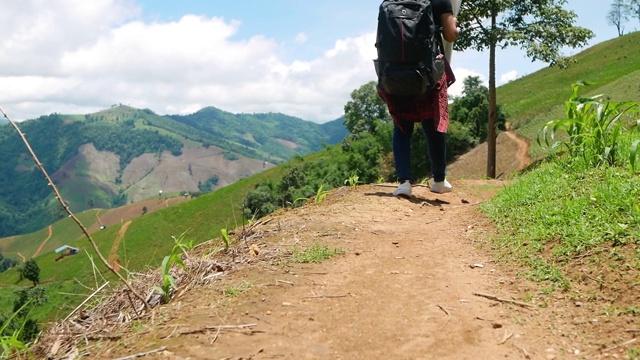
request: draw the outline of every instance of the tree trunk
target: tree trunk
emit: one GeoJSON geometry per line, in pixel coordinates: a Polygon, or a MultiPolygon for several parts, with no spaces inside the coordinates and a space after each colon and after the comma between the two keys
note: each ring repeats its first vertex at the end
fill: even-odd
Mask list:
{"type": "Polygon", "coordinates": [[[487,165],[487,177],[492,179],[496,178],[496,159],[497,123],[496,83],[496,35],[495,35],[497,11],[496,12],[495,6],[492,11],[491,26],[490,56],[489,61],[489,106],[487,140],[488,144],[487,165]]]}

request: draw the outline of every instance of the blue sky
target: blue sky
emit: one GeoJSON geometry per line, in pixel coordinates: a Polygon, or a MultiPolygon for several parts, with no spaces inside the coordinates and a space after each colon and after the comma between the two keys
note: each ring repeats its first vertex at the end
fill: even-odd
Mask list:
{"type": "MultiPolygon", "coordinates": [[[[262,0],[237,1],[230,5],[215,5],[216,1],[196,0],[181,1],[178,6],[177,1],[165,0],[143,0],[138,2],[148,19],[174,20],[187,13],[209,16],[220,16],[227,20],[240,20],[242,24],[236,38],[240,39],[259,34],[276,39],[284,45],[284,55],[293,59],[309,60],[322,55],[337,39],[360,36],[365,33],[375,31],[377,12],[379,2],[367,0],[327,0],[312,2],[289,0],[266,1],[262,0]],[[307,34],[308,39],[305,44],[298,44],[294,41],[299,33],[307,34]]],[[[569,0],[565,7],[575,12],[578,16],[577,25],[591,29],[597,35],[589,44],[595,44],[616,37],[618,32],[615,27],[608,24],[606,16],[613,1],[591,0],[569,0]]],[[[546,66],[545,62],[534,63],[523,57],[523,52],[518,49],[509,48],[498,53],[499,69],[506,73],[516,70],[521,77],[546,66]]],[[[474,70],[486,77],[487,70],[478,64],[485,64],[488,70],[488,56],[470,51],[465,54],[456,54],[457,65],[474,70]]],[[[627,23],[627,31],[640,30],[640,25],[636,19],[627,23]]],[[[570,53],[581,51],[568,49],[570,53]]]]}
{"type": "MultiPolygon", "coordinates": [[[[120,103],[140,108],[148,108],[160,114],[186,114],[210,105],[232,112],[281,112],[319,123],[339,118],[352,90],[375,78],[371,61],[375,57],[374,38],[379,1],[361,0],[342,1],[258,0],[229,1],[209,0],[50,0],[45,2],[37,0],[1,0],[0,23],[4,25],[0,38],[0,71],[0,106],[16,121],[51,113],[90,113],[120,103]]],[[[617,37],[616,28],[607,23],[606,17],[612,1],[592,0],[570,0],[566,6],[578,13],[578,25],[592,29],[597,35],[591,44],[617,37]]],[[[501,83],[526,75],[546,66],[542,63],[532,63],[518,48],[498,51],[497,76],[501,83]]],[[[469,75],[476,75],[487,81],[488,55],[467,50],[453,55],[453,68],[459,80],[469,75]]],[[[627,32],[640,29],[637,19],[626,24],[627,32]]],[[[462,80],[449,90],[452,95],[460,94],[462,80]]]]}

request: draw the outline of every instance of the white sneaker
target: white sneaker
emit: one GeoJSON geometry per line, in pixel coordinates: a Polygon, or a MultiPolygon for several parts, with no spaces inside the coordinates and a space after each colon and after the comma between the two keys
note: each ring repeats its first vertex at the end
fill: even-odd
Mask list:
{"type": "Polygon", "coordinates": [[[451,184],[445,179],[444,181],[440,182],[434,182],[432,186],[431,187],[431,191],[433,192],[442,194],[451,192],[453,188],[451,184]]]}
{"type": "Polygon", "coordinates": [[[409,180],[405,180],[404,182],[400,184],[396,190],[393,193],[394,196],[410,197],[412,192],[412,186],[410,181],[409,180]]]}

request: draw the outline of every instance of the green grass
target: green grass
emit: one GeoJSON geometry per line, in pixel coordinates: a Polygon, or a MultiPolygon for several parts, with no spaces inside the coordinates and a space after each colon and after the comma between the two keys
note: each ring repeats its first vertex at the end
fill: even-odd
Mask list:
{"type": "MultiPolygon", "coordinates": [[[[260,182],[270,179],[279,179],[285,171],[284,167],[275,167],[264,172],[184,203],[151,213],[136,219],[131,223],[118,249],[118,260],[128,269],[133,271],[160,267],[163,258],[170,253],[175,243],[172,237],[184,234],[185,239],[196,244],[218,237],[221,229],[242,224],[242,203],[247,192],[252,189],[260,182]]],[[[65,316],[92,291],[86,287],[96,288],[106,280],[110,280],[112,284],[117,284],[115,277],[106,271],[88,242],[74,223],[69,219],[65,219],[53,225],[53,236],[46,245],[48,252],[43,251],[37,259],[41,272],[41,282],[47,288],[50,301],[42,307],[34,310],[34,316],[39,319],[50,320],[65,316]],[[58,256],[51,250],[65,244],[81,248],[80,254],[67,257],[57,263],[54,259],[58,256]],[[98,277],[94,276],[91,257],[99,269],[98,277]]],[[[12,294],[18,287],[30,285],[26,280],[20,282],[16,268],[0,274],[0,308],[12,308],[12,294]]],[[[33,253],[48,234],[48,230],[44,229],[36,233],[9,239],[6,244],[1,245],[5,251],[17,251],[33,253]]],[[[104,257],[108,258],[112,246],[122,225],[109,227],[93,235],[104,257]]],[[[77,214],[87,228],[96,221],[96,210],[92,210],[77,214]]]]}
{"type": "Polygon", "coordinates": [[[598,44],[576,55],[577,62],[566,69],[549,67],[499,87],[497,91],[497,102],[501,104],[508,115],[511,126],[520,135],[530,140],[532,146],[531,155],[538,159],[545,154],[535,143],[537,132],[547,122],[564,116],[564,100],[569,98],[571,94],[570,85],[580,80],[596,83],[582,95],[591,96],[602,93],[609,95],[613,101],[634,100],[640,98],[640,54],[637,50],[640,45],[640,31],[598,44]]]}
{"type": "MultiPolygon", "coordinates": [[[[72,219],[66,217],[52,225],[52,236],[44,245],[39,255],[46,254],[65,244],[69,245],[76,244],[78,240],[82,238],[83,235],[81,230],[72,219]]],[[[27,259],[33,256],[42,243],[48,236],[48,227],[41,230],[30,234],[1,239],[0,246],[4,252],[21,252],[27,259]]],[[[96,222],[96,214],[100,209],[93,209],[76,214],[79,220],[88,227],[92,224],[96,222]]],[[[0,273],[0,285],[2,282],[2,276],[0,273]]]]}
{"type": "MultiPolygon", "coordinates": [[[[637,146],[640,142],[640,133],[637,129],[639,115],[637,102],[618,102],[602,99],[584,98],[580,92],[583,88],[574,84],[572,95],[565,104],[566,117],[546,123],[540,134],[546,134],[542,143],[551,151],[549,158],[518,179],[481,207],[495,221],[502,235],[494,240],[501,255],[529,266],[528,276],[533,280],[550,282],[552,288],[571,289],[571,280],[566,274],[571,273],[571,262],[578,257],[600,264],[600,270],[607,268],[617,271],[620,263],[630,269],[640,269],[637,247],[640,243],[640,179],[635,166],[637,146]],[[547,140],[558,131],[564,132],[564,138],[550,147],[547,140]],[[562,151],[562,155],[556,155],[556,151],[562,151]],[[602,258],[594,254],[603,254],[602,258]]],[[[599,287],[603,287],[603,280],[598,278],[599,287]]]]}
{"type": "Polygon", "coordinates": [[[329,259],[333,257],[346,254],[343,249],[335,248],[332,249],[327,246],[323,244],[316,243],[310,247],[302,250],[298,247],[294,248],[292,256],[291,261],[295,263],[320,263],[329,259]]]}
{"type": "Polygon", "coordinates": [[[502,235],[495,239],[495,243],[504,259],[512,258],[530,267],[529,278],[538,281],[549,281],[554,287],[567,288],[569,285],[562,268],[574,258],[592,252],[605,252],[615,257],[612,249],[640,245],[640,178],[625,166],[617,167],[604,166],[585,170],[583,165],[555,160],[545,162],[536,169],[520,177],[511,185],[506,187],[493,198],[482,206],[482,210],[493,219],[502,235]]]}
{"type": "Polygon", "coordinates": [[[253,284],[249,282],[242,282],[236,285],[230,285],[225,288],[223,292],[225,296],[230,297],[234,297],[239,295],[240,294],[250,290],[253,286],[253,284]]]}

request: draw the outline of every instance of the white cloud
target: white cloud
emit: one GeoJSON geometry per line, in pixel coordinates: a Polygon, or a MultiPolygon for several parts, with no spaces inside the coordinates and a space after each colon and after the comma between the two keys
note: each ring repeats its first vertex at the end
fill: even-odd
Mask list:
{"type": "Polygon", "coordinates": [[[503,74],[500,79],[501,80],[501,84],[504,84],[517,79],[518,75],[518,72],[514,70],[503,74]]]}
{"type": "MultiPolygon", "coordinates": [[[[339,118],[352,90],[375,78],[372,61],[375,56],[374,33],[339,40],[319,58],[309,61],[285,61],[277,55],[284,45],[260,35],[241,40],[233,39],[241,25],[237,22],[192,15],[185,16],[176,21],[146,23],[134,18],[139,11],[130,0],[59,0],[54,3],[35,0],[23,0],[0,14],[5,30],[0,36],[0,48],[3,53],[12,55],[0,58],[0,103],[15,121],[51,113],[89,113],[120,103],[140,108],[149,108],[159,114],[191,113],[205,106],[215,106],[231,112],[281,112],[308,120],[322,122],[339,118]]],[[[306,34],[299,34],[296,39],[300,44],[307,40],[306,34]]]]}

